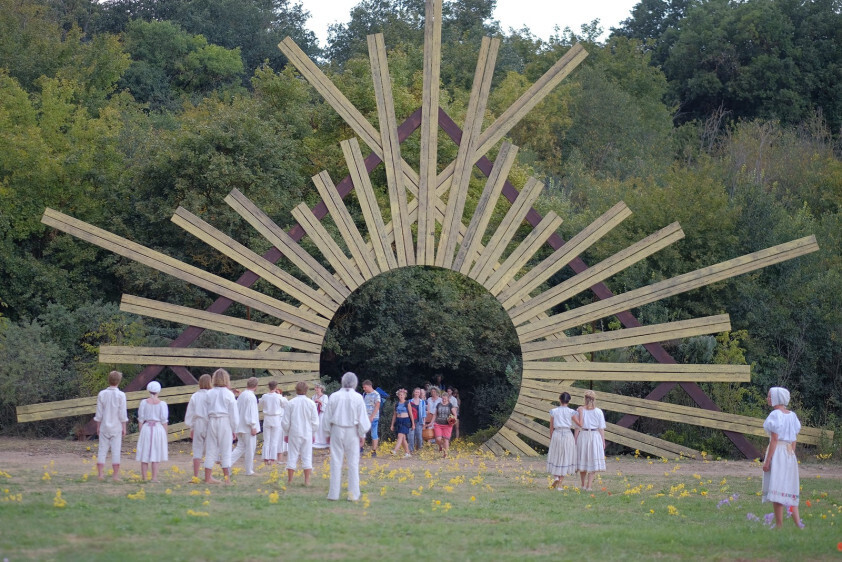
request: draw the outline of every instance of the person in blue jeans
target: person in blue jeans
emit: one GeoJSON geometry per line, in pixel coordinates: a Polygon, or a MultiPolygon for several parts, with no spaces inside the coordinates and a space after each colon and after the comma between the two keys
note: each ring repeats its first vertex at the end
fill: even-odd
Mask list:
{"type": "Polygon", "coordinates": [[[377,449],[379,442],[379,418],[381,402],[381,395],[374,389],[372,381],[368,380],[364,380],[362,384],[363,388],[363,396],[368,416],[371,423],[371,428],[370,432],[371,438],[371,457],[377,457],[377,449]]]}
{"type": "Polygon", "coordinates": [[[410,451],[421,450],[423,445],[423,433],[426,417],[426,401],[422,397],[422,388],[415,388],[413,391],[413,396],[410,401],[410,405],[413,411],[413,417],[415,421],[415,425],[413,430],[408,439],[410,451]]]}

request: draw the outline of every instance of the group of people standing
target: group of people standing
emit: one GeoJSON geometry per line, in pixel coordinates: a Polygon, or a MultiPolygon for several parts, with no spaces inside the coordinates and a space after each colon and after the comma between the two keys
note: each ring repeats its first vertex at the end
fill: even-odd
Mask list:
{"type": "Polygon", "coordinates": [[[604,449],[606,445],[604,432],[606,425],[603,411],[595,406],[595,394],[591,389],[584,393],[585,403],[576,410],[569,408],[570,394],[566,392],[561,393],[559,397],[560,406],[550,411],[550,430],[551,438],[547,461],[547,470],[554,477],[553,488],[562,490],[564,476],[579,472],[582,488],[587,491],[591,490],[595,473],[606,470],[604,449]]]}

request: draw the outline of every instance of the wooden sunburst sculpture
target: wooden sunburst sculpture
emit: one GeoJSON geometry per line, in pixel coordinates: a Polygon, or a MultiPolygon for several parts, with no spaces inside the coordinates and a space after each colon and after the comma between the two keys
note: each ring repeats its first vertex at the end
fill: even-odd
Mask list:
{"type": "MultiPolygon", "coordinates": [[[[662,457],[697,456],[697,451],[628,428],[639,416],[722,429],[746,456],[757,456],[744,434],[763,435],[762,420],[721,412],[696,382],[749,383],[749,366],[676,364],[657,342],[731,330],[727,314],[642,327],[627,310],[818,250],[814,236],[799,239],[614,296],[601,282],[683,237],[679,224],[671,224],[590,268],[578,256],[632,213],[621,201],[566,243],[555,233],[562,220],[552,211],[542,218],[532,207],[544,185],[531,177],[519,194],[506,179],[519,149],[503,141],[493,164],[485,156],[513,127],[588,55],[580,44],[574,46],[488,128],[482,129],[499,40],[483,38],[464,124],[461,130],[439,106],[439,75],[441,44],[441,0],[427,0],[426,9],[422,106],[400,126],[396,118],[383,35],[367,37],[380,131],[375,128],[289,37],[278,48],[373,152],[365,159],[356,137],[341,143],[350,175],[336,186],[325,171],[312,178],[323,202],[311,210],[302,203],[292,211],[299,225],[286,233],[240,191],[232,191],[225,201],[274,247],[261,257],[184,208],[177,209],[172,221],[248,270],[236,283],[212,274],[51,209],[44,211],[43,223],[219,295],[209,310],[197,310],[129,295],[122,297],[121,310],[191,326],[167,348],[101,347],[99,360],[104,363],[149,365],[126,390],[139,390],[167,365],[186,383],[160,393],[170,403],[185,403],[197,388],[188,366],[265,369],[287,389],[298,380],[317,381],[322,342],[333,315],[354,290],[377,275],[404,266],[434,266],[454,270],[479,282],[500,302],[515,325],[523,354],[522,382],[516,406],[505,425],[481,447],[496,453],[537,454],[525,440],[548,446],[550,437],[542,423],[561,391],[567,391],[580,405],[584,390],[573,386],[577,380],[653,381],[662,383],[645,399],[597,392],[601,408],[625,414],[618,424],[608,424],[607,440],[662,457]],[[635,345],[646,345],[660,364],[601,363],[587,361],[585,353],[635,345]],[[206,328],[263,342],[254,350],[200,349],[186,347],[206,328]],[[391,222],[385,222],[368,174],[382,162],[385,167],[391,222]],[[615,314],[626,328],[567,338],[565,331],[615,314]],[[463,217],[469,182],[474,165],[488,177],[473,216],[463,217]],[[279,325],[268,325],[223,314],[234,301],[278,318],[279,325]],[[401,156],[401,141],[421,126],[420,167],[416,172],[401,156]],[[437,159],[437,133],[441,127],[459,145],[456,158],[440,171],[437,159]],[[590,288],[600,300],[562,313],[552,314],[553,307],[590,288]],[[250,288],[260,277],[299,302],[297,307],[250,288]],[[484,246],[482,241],[499,198],[512,202],[504,218],[484,246]],[[701,408],[657,401],[679,383],[701,408]],[[366,229],[356,224],[342,200],[353,188],[361,207],[366,229]],[[576,275],[543,292],[538,289],[564,266],[571,266],[576,275]],[[319,221],[329,212],[347,248],[347,254],[319,221]],[[276,265],[282,254],[310,279],[304,283],[276,265]],[[330,270],[297,243],[307,235],[330,266],[330,270]],[[531,268],[529,262],[546,242],[556,251],[531,268]],[[524,221],[535,227],[523,240],[513,243],[516,232],[524,221]]],[[[94,413],[95,397],[18,407],[19,422],[94,413]]],[[[815,445],[821,436],[818,429],[804,428],[797,439],[815,445]]],[[[129,392],[129,407],[135,406],[147,393],[129,392]]],[[[183,424],[170,425],[172,441],[183,435],[183,424]]]]}

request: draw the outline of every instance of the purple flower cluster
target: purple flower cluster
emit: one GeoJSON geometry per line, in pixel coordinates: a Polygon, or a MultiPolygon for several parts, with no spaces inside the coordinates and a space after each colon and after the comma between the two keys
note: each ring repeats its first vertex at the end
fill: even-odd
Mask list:
{"type": "Polygon", "coordinates": [[[721,500],[717,503],[717,508],[721,508],[724,505],[729,505],[733,502],[734,502],[739,499],[739,494],[734,494],[721,500]]]}

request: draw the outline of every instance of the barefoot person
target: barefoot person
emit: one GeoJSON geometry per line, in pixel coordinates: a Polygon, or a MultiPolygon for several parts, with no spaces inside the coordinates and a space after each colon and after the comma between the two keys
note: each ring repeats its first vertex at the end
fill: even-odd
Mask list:
{"type": "Polygon", "coordinates": [[[330,436],[330,486],[327,500],[338,500],[340,496],[343,461],[347,461],[349,501],[358,501],[360,497],[359,478],[359,461],[361,444],[371,425],[362,396],[355,391],[358,383],[357,375],[348,371],[342,378],[340,390],[330,396],[323,419],[330,436]]]}
{"type": "Polygon", "coordinates": [[[300,381],[295,386],[297,396],[288,402],[282,422],[288,445],[287,461],[288,483],[292,482],[294,473],[300,460],[304,475],[304,485],[309,487],[312,470],[313,445],[314,433],[319,427],[319,418],[315,403],[306,396],[309,387],[306,382],[300,381]]]}
{"type": "Polygon", "coordinates": [[[150,397],[140,402],[138,413],[138,421],[141,428],[137,445],[137,454],[136,459],[141,462],[141,470],[142,480],[146,482],[148,469],[151,464],[151,481],[157,483],[159,463],[168,460],[168,442],[167,437],[168,409],[167,404],[157,398],[162,386],[156,381],[152,381],[147,386],[150,397]]]}
{"type": "Polygon", "coordinates": [[[574,474],[577,468],[576,455],[576,444],[572,433],[573,423],[579,424],[580,420],[576,411],[568,407],[571,397],[569,393],[564,392],[559,395],[560,406],[550,410],[550,431],[551,439],[547,459],[547,472],[555,478],[552,488],[561,490],[564,476],[574,474]]]}
{"type": "Polygon", "coordinates": [[[268,383],[268,392],[261,397],[259,403],[264,415],[263,430],[263,443],[262,456],[265,464],[271,465],[278,461],[283,434],[282,425],[285,407],[288,402],[277,387],[278,383],[273,380],[268,383]]]}
{"type": "Polygon", "coordinates": [[[202,374],[199,379],[199,390],[190,397],[184,420],[185,424],[190,430],[190,437],[192,441],[193,466],[194,478],[198,478],[203,456],[205,453],[208,418],[206,401],[207,397],[207,393],[211,387],[211,375],[207,374],[202,374]]]}
{"type": "Polygon", "coordinates": [[[798,510],[800,485],[798,463],[795,453],[795,444],[801,425],[795,413],[787,409],[790,398],[789,390],[781,387],[772,387],[767,394],[767,402],[773,409],[762,425],[770,438],[763,466],[762,502],[773,502],[776,529],[782,527],[785,506],[790,509],[794,523],[799,527],[803,527],[798,510]]]}
{"type": "Polygon", "coordinates": [[[259,381],[256,377],[252,377],[247,380],[247,388],[237,396],[237,404],[239,416],[239,423],[237,427],[237,445],[232,454],[231,465],[235,464],[240,457],[244,457],[245,471],[246,476],[254,475],[254,458],[256,449],[257,435],[260,431],[260,427],[257,398],[255,394],[259,381]]]}
{"type": "Polygon", "coordinates": [[[205,482],[218,484],[219,480],[212,478],[212,469],[218,458],[227,484],[230,483],[231,454],[232,454],[231,444],[239,423],[239,415],[235,397],[229,388],[230,382],[230,375],[225,369],[217,369],[214,373],[212,379],[213,388],[207,393],[208,429],[206,441],[205,468],[205,482]]]}
{"type": "Polygon", "coordinates": [[[120,473],[122,438],[126,433],[128,419],[125,393],[119,390],[119,384],[122,378],[122,373],[118,371],[111,371],[108,376],[109,387],[99,392],[97,398],[96,413],[94,419],[99,440],[99,446],[97,460],[97,469],[99,481],[104,479],[104,468],[108,452],[111,451],[113,478],[115,482],[120,480],[120,473]]]}
{"type": "Polygon", "coordinates": [[[605,457],[605,445],[604,431],[606,424],[602,410],[595,406],[595,393],[591,389],[584,392],[585,405],[578,408],[578,416],[582,426],[576,430],[577,470],[580,474],[582,488],[587,491],[591,491],[595,472],[606,470],[605,457]]]}

